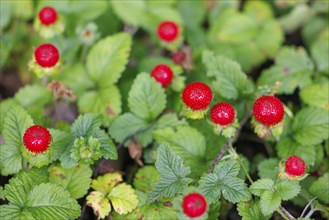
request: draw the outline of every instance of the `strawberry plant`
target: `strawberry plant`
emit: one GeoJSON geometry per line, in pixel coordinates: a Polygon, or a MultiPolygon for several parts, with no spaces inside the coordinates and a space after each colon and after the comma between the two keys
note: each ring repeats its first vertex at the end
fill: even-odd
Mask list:
{"type": "Polygon", "coordinates": [[[280,219],[329,219],[329,186],[329,6],[327,1],[287,1],[277,0],[183,1],[177,0],[155,1],[148,0],[124,1],[113,0],[79,1],[24,0],[20,1],[1,1],[0,26],[1,43],[0,118],[0,219],[114,219],[243,219],[247,220],[280,219]]]}

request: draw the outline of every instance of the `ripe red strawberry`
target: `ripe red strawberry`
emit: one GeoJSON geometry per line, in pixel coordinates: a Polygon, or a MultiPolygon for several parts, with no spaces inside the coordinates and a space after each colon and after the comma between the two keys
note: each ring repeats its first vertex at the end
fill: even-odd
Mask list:
{"type": "Polygon", "coordinates": [[[218,124],[222,126],[226,126],[232,123],[234,119],[235,115],[235,111],[233,107],[233,106],[228,103],[224,102],[222,102],[213,106],[210,112],[210,116],[212,121],[216,124],[218,124]]]}
{"type": "Polygon", "coordinates": [[[185,60],[186,55],[185,54],[183,51],[179,51],[175,52],[172,56],[172,60],[175,61],[173,62],[179,65],[181,65],[185,60]]]}
{"type": "Polygon", "coordinates": [[[36,61],[40,66],[45,67],[52,67],[56,65],[59,59],[59,52],[55,46],[51,44],[42,44],[35,50],[34,55],[36,61]]]}
{"type": "Polygon", "coordinates": [[[49,132],[45,127],[37,125],[33,125],[26,130],[23,137],[23,141],[25,146],[30,152],[37,153],[41,153],[47,150],[50,144],[52,138],[50,133],[49,132]]]}
{"type": "Polygon", "coordinates": [[[43,7],[39,12],[38,16],[42,24],[46,26],[50,25],[56,22],[57,18],[57,12],[53,7],[47,6],[45,7],[43,7]]]}
{"type": "Polygon", "coordinates": [[[183,211],[186,215],[192,218],[198,217],[204,214],[207,208],[207,202],[204,196],[198,193],[191,193],[187,195],[183,198],[182,206],[183,210],[183,211]]]}
{"type": "Polygon", "coordinates": [[[162,87],[166,87],[171,83],[173,76],[173,72],[170,67],[164,64],[159,64],[153,68],[151,72],[151,76],[155,78],[157,82],[161,83],[162,87]]]}
{"type": "Polygon", "coordinates": [[[194,82],[189,84],[188,84],[183,91],[182,95],[182,99],[185,104],[193,110],[202,110],[207,108],[211,101],[213,96],[212,91],[208,85],[204,83],[200,82],[194,82]]]}
{"type": "Polygon", "coordinates": [[[175,22],[169,21],[165,21],[161,23],[160,23],[157,30],[158,37],[163,41],[167,42],[171,42],[175,40],[178,36],[179,34],[179,30],[178,26],[175,22]]]}
{"type": "Polygon", "coordinates": [[[282,121],[282,120],[284,116],[284,108],[282,102],[277,98],[273,96],[262,96],[256,100],[253,106],[253,114],[256,120],[262,124],[266,126],[276,125],[277,124],[282,121]]]}
{"type": "Polygon", "coordinates": [[[293,155],[288,158],[285,164],[285,171],[288,175],[295,176],[300,176],[304,174],[306,169],[306,166],[304,161],[300,157],[293,155]]]}

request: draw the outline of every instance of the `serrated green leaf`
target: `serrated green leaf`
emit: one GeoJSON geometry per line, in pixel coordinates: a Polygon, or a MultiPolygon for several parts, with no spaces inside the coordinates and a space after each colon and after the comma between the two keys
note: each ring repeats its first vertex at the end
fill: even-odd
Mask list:
{"type": "Polygon", "coordinates": [[[22,139],[24,134],[25,130],[33,124],[33,120],[27,113],[24,109],[17,105],[9,109],[7,113],[4,121],[3,132],[3,137],[6,144],[0,145],[0,159],[1,175],[7,175],[17,173],[22,167],[22,156],[21,149],[23,145],[22,139]]]}
{"type": "Polygon", "coordinates": [[[264,160],[259,163],[257,167],[258,171],[258,173],[259,177],[263,179],[268,178],[272,179],[276,178],[274,174],[275,168],[279,166],[279,160],[275,158],[269,158],[271,159],[264,160]]]}
{"type": "Polygon", "coordinates": [[[186,178],[191,172],[189,167],[184,167],[182,158],[178,156],[170,149],[170,145],[166,143],[162,143],[158,149],[157,160],[155,165],[160,177],[154,186],[153,191],[148,194],[150,203],[160,198],[165,197],[171,197],[175,196],[177,192],[182,192],[185,187],[193,180],[189,178],[186,178]]]}
{"type": "Polygon", "coordinates": [[[91,49],[87,57],[87,62],[88,76],[99,86],[104,88],[109,86],[117,82],[121,76],[122,73],[128,60],[131,44],[131,36],[127,33],[118,33],[118,34],[111,36],[105,38],[97,42],[91,49]]]}
{"type": "Polygon", "coordinates": [[[310,190],[311,194],[318,197],[320,200],[326,203],[329,203],[329,173],[326,173],[311,185],[310,190]]]}
{"type": "Polygon", "coordinates": [[[126,214],[136,208],[138,204],[138,199],[133,188],[129,185],[125,183],[121,183],[112,189],[112,190],[107,197],[111,202],[114,210],[115,211],[120,214],[126,214]]]}
{"type": "Polygon", "coordinates": [[[90,193],[89,194],[86,198],[87,202],[85,203],[89,206],[92,207],[93,210],[95,215],[99,218],[104,219],[110,212],[112,210],[110,202],[105,196],[103,193],[96,191],[94,191],[90,193]]]}
{"type": "Polygon", "coordinates": [[[72,133],[76,138],[81,137],[89,136],[93,134],[101,125],[101,118],[99,114],[89,113],[85,113],[87,114],[81,115],[76,119],[72,125],[71,130],[72,133]]]}
{"type": "Polygon", "coordinates": [[[146,2],[143,0],[135,0],[121,1],[111,0],[111,4],[114,10],[118,17],[129,24],[136,26],[140,26],[143,21],[144,14],[146,10],[146,2]]]}
{"type": "Polygon", "coordinates": [[[22,88],[16,93],[15,98],[20,104],[22,106],[26,108],[32,105],[35,105],[42,106],[48,102],[52,101],[52,96],[50,92],[48,91],[46,87],[39,84],[34,84],[32,85],[28,85],[22,88]]]}
{"type": "Polygon", "coordinates": [[[329,81],[319,84],[312,84],[306,87],[300,92],[300,96],[303,101],[304,102],[310,105],[321,108],[327,110],[329,110],[329,98],[328,100],[329,94],[329,81]]]}
{"type": "Polygon", "coordinates": [[[242,220],[262,220],[266,220],[270,218],[269,216],[264,216],[261,210],[259,200],[250,200],[252,201],[245,202],[241,202],[237,205],[237,209],[239,214],[242,218],[242,220]]]}
{"type": "Polygon", "coordinates": [[[193,177],[197,177],[201,176],[203,172],[207,169],[206,158],[205,154],[206,150],[206,141],[204,136],[197,130],[191,127],[187,126],[178,126],[175,132],[172,128],[160,129],[153,132],[154,137],[159,144],[164,141],[169,143],[173,151],[180,157],[184,160],[185,164],[191,168],[191,174],[193,177]]]}
{"type": "Polygon", "coordinates": [[[33,188],[31,192],[29,193],[27,202],[26,206],[30,209],[29,210],[36,219],[62,219],[64,220],[69,219],[73,219],[77,218],[80,214],[80,207],[75,199],[71,199],[69,192],[65,191],[63,187],[52,183],[41,183],[41,184],[33,188]]]}
{"type": "Polygon", "coordinates": [[[281,180],[283,181],[278,181],[275,185],[276,191],[277,193],[283,201],[289,200],[293,198],[298,195],[301,189],[300,185],[296,182],[291,181],[287,180],[281,180]]]}
{"type": "Polygon", "coordinates": [[[259,179],[259,180],[253,183],[252,184],[250,187],[250,192],[255,195],[260,196],[266,191],[274,191],[274,181],[270,179],[259,179]]]}
{"type": "Polygon", "coordinates": [[[260,204],[262,212],[265,215],[269,215],[273,213],[276,209],[278,209],[281,203],[281,199],[279,195],[276,192],[270,191],[267,190],[262,193],[260,200],[260,204]]]}
{"type": "Polygon", "coordinates": [[[100,151],[102,155],[105,159],[117,160],[118,158],[118,153],[116,147],[116,146],[110,138],[105,132],[104,130],[99,129],[92,135],[98,140],[101,145],[100,146],[100,151]]]}
{"type": "Polygon", "coordinates": [[[239,173],[240,167],[238,162],[234,160],[230,160],[228,161],[224,161],[217,164],[213,172],[205,175],[200,178],[199,183],[199,188],[204,195],[208,198],[210,203],[217,202],[221,196],[221,193],[225,199],[233,203],[244,201],[248,200],[251,196],[246,185],[243,180],[236,177],[239,173]]]}
{"type": "Polygon", "coordinates": [[[122,110],[121,107],[121,95],[119,90],[117,86],[112,85],[105,88],[100,88],[97,90],[93,90],[85,92],[78,100],[78,105],[80,112],[84,113],[91,112],[98,113],[102,114],[103,118],[103,125],[108,126],[111,120],[115,117],[120,114],[122,110]]]}
{"type": "Polygon", "coordinates": [[[297,113],[292,124],[292,129],[294,136],[295,140],[301,144],[306,145],[313,145],[321,143],[324,140],[329,138],[329,115],[327,111],[317,108],[311,107],[304,108],[297,113]]]}
{"type": "Polygon", "coordinates": [[[180,126],[187,125],[187,123],[185,119],[178,119],[177,115],[174,113],[168,113],[170,114],[166,114],[162,115],[156,123],[155,125],[155,129],[162,129],[168,127],[176,127],[180,126]]]}
{"type": "Polygon", "coordinates": [[[119,183],[123,181],[122,176],[120,173],[116,172],[114,173],[108,173],[104,175],[98,177],[97,179],[92,181],[92,188],[104,194],[106,194],[110,193],[115,186],[119,183]]]}
{"type": "Polygon", "coordinates": [[[249,1],[251,2],[246,2],[245,6],[244,4],[244,9],[243,9],[245,13],[254,19],[259,22],[263,22],[273,18],[273,13],[271,7],[268,3],[260,1],[249,1]]]}
{"type": "Polygon", "coordinates": [[[72,142],[72,136],[69,134],[65,132],[59,130],[53,129],[49,129],[49,131],[52,137],[52,142],[50,146],[52,150],[52,161],[59,159],[63,152],[69,147],[72,142]]]}
{"type": "Polygon", "coordinates": [[[0,102],[0,132],[4,131],[3,130],[4,123],[6,116],[7,113],[9,109],[13,108],[13,106],[19,105],[15,99],[12,98],[8,98],[0,102]]]}
{"type": "Polygon", "coordinates": [[[144,166],[144,167],[139,169],[135,175],[133,182],[135,189],[145,192],[150,191],[152,190],[154,185],[157,181],[159,177],[159,176],[154,166],[144,166]]]}
{"type": "Polygon", "coordinates": [[[154,78],[149,75],[151,74],[144,73],[140,73],[136,78],[129,93],[128,100],[128,105],[131,111],[138,116],[144,119],[148,120],[152,120],[156,118],[164,109],[166,104],[166,96],[163,89],[160,84],[156,82],[154,78]]]}
{"type": "Polygon", "coordinates": [[[317,66],[317,70],[320,72],[326,73],[328,76],[329,72],[329,61],[328,63],[329,57],[328,58],[329,50],[329,42],[328,44],[329,39],[329,35],[326,36],[321,38],[320,38],[311,45],[311,54],[314,59],[317,66]]]}
{"type": "Polygon", "coordinates": [[[122,115],[121,115],[114,120],[109,129],[109,132],[111,136],[116,142],[121,143],[128,137],[134,134],[138,131],[145,129],[148,125],[146,121],[138,117],[131,113],[126,113],[122,115]]]}
{"type": "Polygon", "coordinates": [[[23,220],[35,220],[34,216],[27,210],[21,210],[21,208],[17,206],[9,204],[10,205],[1,205],[0,208],[0,218],[4,220],[18,219],[23,220]]]}
{"type": "Polygon", "coordinates": [[[279,94],[292,94],[297,87],[302,88],[309,84],[311,81],[311,75],[314,67],[312,62],[303,48],[299,47],[300,48],[284,47],[279,53],[275,61],[275,65],[271,68],[263,71],[257,82],[258,86],[266,86],[274,87],[279,94]]]}
{"type": "Polygon", "coordinates": [[[221,96],[228,99],[236,99],[239,97],[239,93],[245,88],[247,76],[242,72],[240,65],[236,62],[222,56],[216,56],[213,52],[205,51],[202,58],[203,62],[207,68],[207,75],[210,77],[215,77],[215,82],[213,82],[213,87],[215,92],[216,92],[221,96]]]}
{"type": "Polygon", "coordinates": [[[56,183],[63,186],[65,189],[69,191],[72,198],[77,199],[78,199],[84,196],[87,192],[90,187],[91,181],[92,170],[91,169],[88,165],[84,165],[82,164],[75,167],[67,169],[64,168],[59,165],[52,165],[49,170],[49,182],[56,183]]]}

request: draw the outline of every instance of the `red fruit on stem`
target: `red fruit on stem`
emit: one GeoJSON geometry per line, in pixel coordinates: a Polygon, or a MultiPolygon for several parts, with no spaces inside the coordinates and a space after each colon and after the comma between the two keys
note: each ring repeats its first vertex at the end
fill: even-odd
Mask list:
{"type": "Polygon", "coordinates": [[[183,211],[186,215],[192,218],[197,217],[198,217],[204,214],[207,208],[207,202],[204,196],[198,193],[191,193],[187,195],[183,198],[182,206],[183,210],[183,211]]]}
{"type": "Polygon", "coordinates": [[[172,55],[172,59],[174,62],[175,63],[179,65],[181,65],[185,60],[185,56],[186,56],[184,52],[182,51],[178,51],[176,52],[172,55]]]}
{"type": "Polygon", "coordinates": [[[262,124],[266,126],[268,126],[275,125],[282,121],[282,120],[284,116],[284,108],[282,103],[279,99],[274,96],[262,96],[256,100],[253,106],[253,114],[256,120],[262,124]]]}
{"type": "Polygon", "coordinates": [[[185,104],[193,110],[202,110],[207,108],[211,101],[213,96],[212,91],[208,85],[204,83],[200,82],[194,82],[189,84],[188,84],[183,91],[182,95],[182,99],[185,104]]]}
{"type": "Polygon", "coordinates": [[[42,44],[35,50],[34,54],[36,61],[40,66],[45,67],[51,67],[55,66],[59,59],[59,52],[55,46],[51,44],[42,44]]]}
{"type": "Polygon", "coordinates": [[[41,153],[47,150],[50,144],[52,138],[50,133],[49,132],[45,127],[37,125],[33,125],[26,130],[23,137],[23,141],[25,146],[30,152],[37,153],[41,153]]]}
{"type": "Polygon", "coordinates": [[[165,21],[161,23],[160,23],[157,30],[158,37],[163,41],[167,42],[171,42],[175,40],[178,37],[179,33],[179,29],[177,24],[171,21],[165,21]]]}
{"type": "Polygon", "coordinates": [[[43,7],[39,12],[38,16],[42,24],[47,26],[52,24],[56,22],[57,18],[57,12],[53,7],[47,6],[45,7],[43,7]]]}
{"type": "Polygon", "coordinates": [[[159,64],[153,68],[151,72],[151,76],[155,78],[157,82],[159,82],[164,88],[168,86],[171,82],[173,77],[173,72],[170,67],[164,64],[159,64]]]}
{"type": "Polygon", "coordinates": [[[295,176],[300,176],[304,174],[306,169],[306,166],[304,160],[297,156],[293,155],[288,158],[285,164],[285,170],[288,175],[295,176]]]}
{"type": "Polygon", "coordinates": [[[226,126],[232,123],[234,119],[235,115],[235,111],[232,105],[228,103],[224,102],[222,102],[213,106],[210,112],[210,116],[212,121],[216,124],[218,124],[222,126],[226,126]]]}

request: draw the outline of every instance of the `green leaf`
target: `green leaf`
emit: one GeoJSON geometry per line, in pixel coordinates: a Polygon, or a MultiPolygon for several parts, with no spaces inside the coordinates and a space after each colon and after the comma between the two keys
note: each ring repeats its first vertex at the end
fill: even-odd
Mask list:
{"type": "Polygon", "coordinates": [[[0,218],[4,220],[18,219],[35,220],[36,220],[32,214],[27,210],[21,210],[21,208],[17,206],[10,204],[8,205],[1,205],[0,208],[0,218]]]}
{"type": "Polygon", "coordinates": [[[52,137],[52,142],[50,146],[52,153],[52,161],[54,161],[60,158],[60,157],[63,153],[70,145],[72,142],[72,136],[69,134],[65,132],[59,130],[53,129],[49,129],[50,133],[52,137]]]}
{"type": "Polygon", "coordinates": [[[150,121],[154,119],[164,110],[166,103],[166,96],[164,90],[159,83],[157,83],[153,77],[146,73],[140,73],[136,78],[129,93],[128,100],[128,105],[131,111],[138,116],[142,118],[150,121]]]}
{"type": "Polygon", "coordinates": [[[328,186],[329,180],[329,173],[326,173],[311,185],[310,190],[311,194],[318,197],[319,199],[325,203],[329,203],[329,184],[328,186]]]}
{"type": "Polygon", "coordinates": [[[279,94],[292,94],[297,87],[302,88],[309,84],[311,81],[311,75],[314,67],[312,62],[303,48],[284,47],[279,53],[275,61],[275,65],[271,68],[264,71],[259,78],[257,84],[260,86],[267,86],[274,87],[279,94]]]}
{"type": "Polygon", "coordinates": [[[131,36],[127,33],[118,33],[118,34],[111,36],[105,38],[97,42],[91,49],[87,57],[87,63],[86,63],[89,75],[89,76],[95,83],[101,87],[107,87],[117,82],[121,76],[122,73],[128,60],[129,55],[131,47],[131,36]]]}
{"type": "Polygon", "coordinates": [[[242,220],[249,220],[253,219],[266,220],[270,218],[269,216],[264,216],[261,210],[259,200],[253,200],[245,202],[241,202],[237,205],[237,209],[239,214],[242,218],[242,220]]]}
{"type": "Polygon", "coordinates": [[[3,130],[4,123],[6,116],[7,113],[9,109],[13,108],[13,106],[18,105],[19,105],[15,99],[11,98],[8,98],[0,102],[0,132],[4,131],[3,130]]]}
{"type": "Polygon", "coordinates": [[[178,119],[178,118],[176,113],[168,113],[170,114],[166,114],[162,115],[156,123],[155,125],[155,129],[162,129],[168,127],[173,127],[173,128],[184,125],[187,125],[187,123],[185,119],[178,119]]]}
{"type": "Polygon", "coordinates": [[[276,209],[278,209],[281,203],[281,199],[279,195],[275,192],[271,191],[264,191],[261,196],[260,200],[260,204],[262,212],[265,215],[269,215],[273,213],[276,209]]]}
{"type": "Polygon", "coordinates": [[[156,170],[154,166],[144,166],[144,167],[139,169],[135,175],[133,182],[134,188],[143,192],[151,191],[153,188],[159,177],[159,175],[156,170]]]}
{"type": "Polygon", "coordinates": [[[234,203],[248,200],[251,196],[246,185],[243,180],[236,177],[239,174],[240,166],[238,162],[234,160],[230,160],[228,161],[223,161],[217,164],[213,172],[205,175],[200,178],[199,183],[199,188],[204,195],[208,198],[210,203],[213,203],[218,201],[222,194],[227,201],[234,203]]]}
{"type": "Polygon", "coordinates": [[[96,191],[92,191],[86,198],[87,202],[85,203],[89,206],[94,210],[94,214],[99,218],[104,219],[110,212],[112,210],[110,202],[105,196],[103,193],[96,191]]]}
{"type": "Polygon", "coordinates": [[[274,179],[276,178],[274,174],[275,168],[279,166],[279,160],[275,158],[269,158],[271,159],[264,160],[259,163],[257,167],[258,171],[258,173],[259,177],[263,179],[267,178],[274,179]]]}
{"type": "Polygon", "coordinates": [[[91,169],[88,165],[79,165],[75,167],[67,169],[64,168],[59,165],[52,165],[49,170],[49,182],[56,183],[63,186],[65,189],[69,191],[72,198],[77,199],[78,199],[84,196],[87,192],[90,187],[91,181],[92,170],[91,169]]]}
{"type": "Polygon", "coordinates": [[[299,193],[301,189],[300,185],[296,182],[291,181],[287,180],[281,180],[283,181],[278,181],[275,186],[276,187],[276,191],[277,193],[283,201],[289,200],[297,196],[299,193]]]}
{"type": "Polygon", "coordinates": [[[36,84],[32,85],[28,85],[22,88],[16,93],[15,98],[21,105],[22,106],[26,108],[27,107],[34,105],[42,106],[48,102],[52,101],[52,96],[50,92],[48,91],[46,87],[39,84],[36,84]]]}
{"type": "Polygon", "coordinates": [[[240,65],[236,62],[222,56],[217,56],[213,53],[208,51],[204,51],[202,60],[207,69],[207,75],[210,77],[215,77],[216,80],[213,82],[213,86],[214,90],[221,96],[228,99],[237,99],[240,93],[244,90],[246,83],[246,79],[247,79],[246,75],[242,71],[240,65]]]}
{"type": "Polygon", "coordinates": [[[0,13],[0,28],[1,32],[3,32],[5,28],[9,25],[13,14],[13,8],[14,10],[13,3],[8,1],[3,1],[5,2],[1,2],[0,13]]]}
{"type": "Polygon", "coordinates": [[[300,96],[303,101],[304,102],[312,106],[321,108],[327,110],[329,110],[329,99],[328,101],[329,93],[329,81],[326,81],[326,82],[319,84],[312,84],[306,87],[300,92],[300,96]]]}
{"type": "Polygon", "coordinates": [[[136,26],[140,26],[143,21],[144,14],[146,10],[146,2],[143,0],[135,0],[121,1],[111,0],[112,8],[113,6],[114,11],[120,19],[127,23],[136,26]]]}
{"type": "Polygon", "coordinates": [[[55,184],[49,183],[41,183],[41,184],[33,188],[31,192],[29,193],[27,202],[26,206],[27,206],[29,210],[36,219],[73,219],[77,218],[80,214],[80,207],[75,199],[71,199],[69,192],[65,191],[63,187],[55,184]]]}
{"type": "Polygon", "coordinates": [[[204,136],[197,130],[191,127],[187,126],[178,126],[175,132],[172,128],[160,129],[153,132],[154,137],[159,144],[164,141],[169,143],[173,151],[180,157],[184,160],[185,165],[191,167],[191,174],[193,177],[197,177],[201,176],[203,172],[207,169],[206,156],[205,154],[206,150],[206,141],[204,136]]]}
{"type": "Polygon", "coordinates": [[[72,125],[71,130],[72,134],[77,138],[78,137],[83,137],[92,135],[96,130],[98,130],[101,125],[101,117],[97,114],[91,113],[87,113],[83,115],[81,115],[76,119],[72,125]]]}
{"type": "Polygon", "coordinates": [[[24,134],[25,130],[33,124],[32,118],[28,115],[24,109],[18,106],[14,106],[9,109],[6,115],[4,122],[3,133],[3,137],[6,144],[0,145],[0,155],[1,175],[7,175],[16,173],[22,169],[22,158],[21,149],[23,145],[22,139],[24,134]]]}
{"type": "Polygon", "coordinates": [[[178,193],[183,191],[186,186],[193,180],[189,178],[186,178],[191,172],[189,167],[184,167],[182,158],[178,156],[170,149],[170,145],[166,143],[162,143],[158,149],[157,160],[155,164],[160,177],[154,186],[153,191],[148,194],[150,203],[160,198],[165,197],[173,197],[178,193]]]}
{"type": "Polygon", "coordinates": [[[131,113],[126,113],[122,115],[121,115],[114,120],[109,129],[109,132],[111,136],[116,142],[121,143],[128,137],[132,135],[141,130],[145,129],[148,125],[146,121],[138,117],[131,113]]]}
{"type": "Polygon", "coordinates": [[[116,147],[116,146],[110,138],[105,132],[104,130],[98,129],[94,134],[93,136],[97,139],[101,145],[100,146],[100,151],[102,155],[105,159],[117,160],[118,158],[118,153],[116,147]]]}
{"type": "Polygon", "coordinates": [[[253,183],[252,184],[250,187],[250,192],[255,195],[260,196],[266,191],[274,191],[274,181],[270,179],[259,179],[259,180],[253,183]]]}
{"type": "Polygon", "coordinates": [[[317,66],[317,70],[320,72],[323,72],[327,74],[328,76],[329,72],[329,61],[328,63],[329,57],[328,58],[329,50],[329,42],[328,44],[329,39],[329,35],[323,36],[325,37],[320,38],[311,45],[311,54],[317,66]]]}
{"type": "Polygon", "coordinates": [[[122,183],[113,188],[113,189],[109,194],[107,197],[111,202],[114,210],[121,215],[122,214],[126,214],[136,208],[138,204],[138,199],[133,188],[129,185],[125,183],[122,183]]]}
{"type": "Polygon", "coordinates": [[[313,145],[321,143],[324,140],[329,138],[329,115],[327,111],[317,108],[311,107],[307,107],[309,108],[304,108],[296,114],[292,126],[292,128],[295,140],[301,144],[306,145],[313,145]]]}
{"type": "Polygon", "coordinates": [[[114,173],[108,173],[104,175],[98,177],[97,179],[92,181],[92,188],[104,194],[106,194],[110,193],[115,186],[119,183],[123,181],[122,176],[120,173],[116,172],[114,173]]]}

